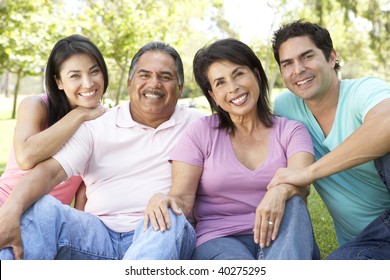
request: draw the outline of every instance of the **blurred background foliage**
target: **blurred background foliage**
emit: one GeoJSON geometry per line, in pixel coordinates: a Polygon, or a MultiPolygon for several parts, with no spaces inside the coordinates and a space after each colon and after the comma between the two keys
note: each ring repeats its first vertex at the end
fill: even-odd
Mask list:
{"type": "MultiPolygon", "coordinates": [[[[266,31],[267,36],[254,35],[243,40],[243,35],[226,16],[226,1],[218,0],[90,0],[0,0],[0,93],[13,98],[12,118],[15,118],[18,94],[35,94],[43,91],[43,73],[49,52],[56,41],[71,34],[80,33],[90,38],[102,50],[109,68],[110,82],[106,97],[110,101],[109,105],[116,105],[122,99],[128,100],[126,89],[127,73],[131,58],[142,45],[153,40],[165,41],[175,47],[181,55],[185,65],[186,85],[183,98],[192,98],[201,95],[192,77],[192,60],[196,51],[212,40],[228,37],[234,37],[242,40],[253,48],[262,61],[272,88],[284,87],[271,50],[272,33],[280,24],[301,18],[315,22],[327,27],[331,34],[342,65],[342,78],[354,78],[365,75],[374,75],[389,80],[390,22],[390,0],[384,0],[267,0],[257,0],[266,3],[272,14],[272,21],[269,25],[252,23],[253,30],[266,31]]],[[[240,1],[240,5],[244,13],[237,13],[238,21],[246,19],[245,10],[250,11],[257,7],[253,5],[253,1],[240,1]]]]}

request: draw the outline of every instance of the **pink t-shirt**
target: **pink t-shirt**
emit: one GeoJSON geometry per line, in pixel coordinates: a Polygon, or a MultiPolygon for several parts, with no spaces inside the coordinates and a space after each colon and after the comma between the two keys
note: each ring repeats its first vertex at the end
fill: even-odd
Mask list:
{"type": "Polygon", "coordinates": [[[202,118],[187,129],[176,146],[172,154],[171,159],[191,164],[196,166],[203,167],[203,170],[197,192],[196,202],[194,208],[194,216],[197,222],[196,228],[197,240],[197,246],[211,239],[224,236],[247,234],[252,234],[255,220],[255,211],[265,194],[267,185],[278,168],[286,167],[288,159],[295,153],[304,151],[314,154],[311,138],[307,130],[302,124],[295,121],[290,121],[285,118],[274,117],[274,124],[270,131],[269,149],[267,158],[263,164],[253,171],[243,166],[235,156],[227,130],[216,129],[219,120],[216,114],[202,118]]]}
{"type": "Polygon", "coordinates": [[[85,212],[91,213],[99,217],[107,227],[117,232],[128,232],[134,230],[136,225],[143,217],[145,209],[150,197],[157,192],[167,193],[171,185],[171,165],[168,160],[173,148],[184,130],[190,123],[204,115],[201,111],[177,104],[174,114],[170,118],[155,129],[135,122],[131,117],[128,103],[111,109],[98,119],[86,122],[80,127],[58,153],[54,157],[61,165],[68,176],[81,175],[87,187],[86,193],[88,200],[85,208],[85,212]]]}
{"type": "MultiPolygon", "coordinates": [[[[29,171],[20,169],[16,161],[13,145],[12,145],[6,167],[4,172],[0,178],[0,206],[4,203],[7,198],[12,190],[20,179],[29,171]]],[[[77,176],[68,179],[67,181],[63,182],[54,188],[50,193],[64,204],[68,204],[69,205],[72,201],[75,194],[82,181],[81,177],[77,176]]],[[[46,94],[40,94],[39,96],[45,103],[48,107],[48,98],[46,94]]]]}

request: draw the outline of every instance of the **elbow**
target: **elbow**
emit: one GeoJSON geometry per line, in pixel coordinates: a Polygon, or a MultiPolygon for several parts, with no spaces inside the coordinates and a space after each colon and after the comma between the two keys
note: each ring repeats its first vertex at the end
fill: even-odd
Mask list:
{"type": "Polygon", "coordinates": [[[22,170],[26,171],[31,169],[35,167],[37,163],[33,159],[32,161],[31,157],[25,156],[20,156],[22,157],[17,157],[16,160],[17,163],[19,168],[22,170]]]}

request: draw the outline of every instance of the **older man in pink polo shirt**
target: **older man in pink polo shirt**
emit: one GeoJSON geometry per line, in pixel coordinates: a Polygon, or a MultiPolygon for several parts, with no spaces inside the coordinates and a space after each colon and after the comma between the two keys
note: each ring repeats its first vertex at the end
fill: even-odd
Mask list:
{"type": "Polygon", "coordinates": [[[100,118],[85,123],[53,158],[39,164],[21,180],[0,210],[0,259],[122,259],[127,251],[127,258],[152,259],[185,259],[190,257],[194,244],[194,231],[183,215],[174,220],[176,224],[173,231],[157,232],[150,230],[139,239],[153,238],[154,248],[144,252],[132,252],[132,243],[137,242],[134,237],[136,224],[142,220],[145,207],[151,195],[157,192],[167,192],[171,184],[171,167],[168,161],[170,154],[180,135],[186,126],[203,115],[200,111],[176,104],[183,90],[184,76],[181,58],[174,48],[161,42],[153,42],[146,45],[138,51],[131,63],[128,82],[128,90],[131,102],[111,109],[100,118]],[[81,175],[86,185],[87,202],[84,213],[63,205],[52,197],[45,195],[57,184],[75,175],[81,175]]]}

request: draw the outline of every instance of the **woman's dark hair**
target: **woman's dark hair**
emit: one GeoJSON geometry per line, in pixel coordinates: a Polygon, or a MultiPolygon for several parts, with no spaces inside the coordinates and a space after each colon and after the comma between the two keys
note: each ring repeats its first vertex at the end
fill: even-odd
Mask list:
{"type": "MultiPolygon", "coordinates": [[[[332,40],[329,31],[317,24],[313,23],[307,22],[302,19],[283,25],[276,31],[274,33],[272,41],[272,45],[274,57],[280,67],[280,63],[279,50],[281,45],[287,40],[292,38],[304,36],[308,36],[316,46],[317,48],[321,49],[324,55],[326,60],[329,61],[330,55],[334,49],[332,40]]],[[[338,61],[336,61],[334,69],[337,73],[341,67],[338,61]]]]}
{"type": "Polygon", "coordinates": [[[210,94],[208,93],[212,91],[210,81],[208,80],[207,73],[210,65],[218,61],[227,60],[233,63],[249,67],[252,71],[257,79],[260,93],[257,105],[257,113],[261,122],[267,127],[271,127],[273,123],[272,120],[273,115],[269,103],[269,87],[267,78],[261,62],[251,48],[241,41],[232,38],[228,38],[216,41],[210,45],[202,48],[196,53],[193,62],[193,71],[196,82],[209,102],[212,112],[218,114],[220,121],[219,128],[224,128],[233,133],[235,130],[235,126],[231,119],[229,114],[219,106],[216,103],[210,94]]]}
{"type": "Polygon", "coordinates": [[[45,84],[49,102],[48,117],[48,126],[51,126],[67,114],[72,109],[67,97],[63,90],[58,89],[58,86],[55,78],[60,79],[60,72],[62,64],[73,55],[78,54],[87,54],[96,60],[102,72],[104,79],[104,93],[108,86],[108,73],[105,61],[100,51],[94,43],[93,43],[87,38],[81,35],[75,34],[62,39],[56,43],[51,52],[46,66],[45,79],[45,84]]]}

